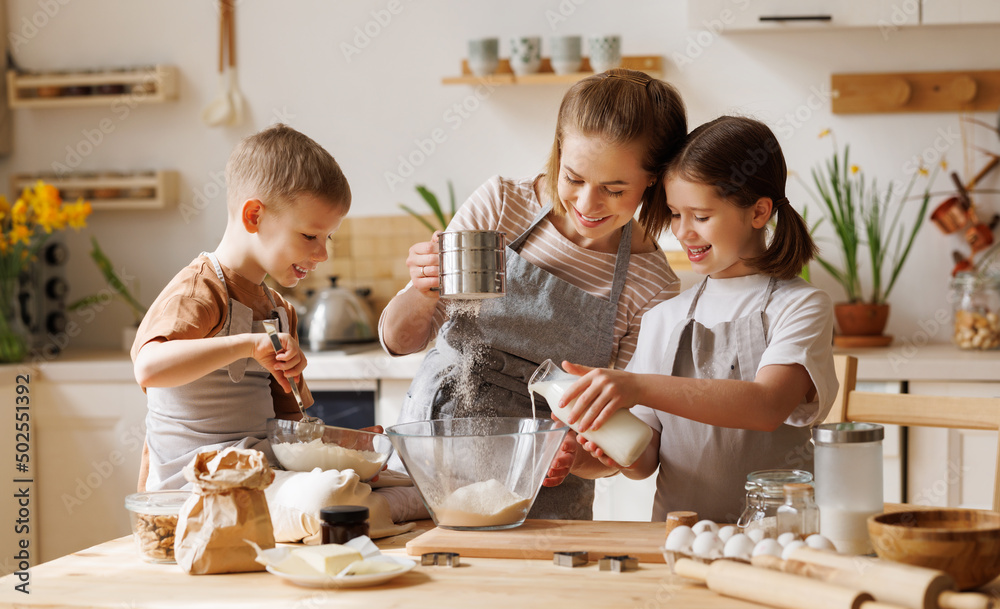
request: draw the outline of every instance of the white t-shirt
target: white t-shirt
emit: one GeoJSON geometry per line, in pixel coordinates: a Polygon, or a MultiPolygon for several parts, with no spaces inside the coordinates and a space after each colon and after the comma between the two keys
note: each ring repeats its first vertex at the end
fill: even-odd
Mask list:
{"type": "MultiPolygon", "coordinates": [[[[784,364],[800,364],[807,370],[817,392],[816,401],[800,404],[784,422],[792,426],[807,426],[823,420],[831,408],[839,387],[833,362],[833,303],[828,294],[799,278],[777,282],[769,302],[765,306],[763,319],[767,345],[757,370],[769,365],[784,364]]],[[[684,320],[699,286],[695,285],[674,298],[661,303],[646,313],[643,318],[635,353],[627,367],[628,372],[670,374],[666,367],[668,345],[671,335],[684,320]]],[[[771,277],[759,274],[725,279],[709,279],[693,313],[695,320],[707,327],[742,317],[757,311],[771,277]]],[[[659,412],[640,405],[631,411],[657,431],[663,428],[659,412]]]]}

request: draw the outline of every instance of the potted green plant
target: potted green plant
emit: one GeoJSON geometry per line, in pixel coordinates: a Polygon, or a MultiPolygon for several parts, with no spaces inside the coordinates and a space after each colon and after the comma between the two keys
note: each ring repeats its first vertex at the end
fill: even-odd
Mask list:
{"type": "Polygon", "coordinates": [[[448,180],[448,187],[450,202],[449,212],[445,213],[435,193],[434,193],[422,185],[417,185],[415,188],[426,204],[431,209],[433,216],[429,221],[426,216],[403,204],[399,204],[400,208],[410,214],[430,230],[434,232],[438,230],[444,231],[456,212],[456,204],[452,182],[448,180]]]}
{"type": "Polygon", "coordinates": [[[114,269],[113,264],[100,247],[96,238],[91,236],[92,249],[90,255],[98,267],[108,284],[109,289],[82,298],[70,304],[67,308],[71,311],[80,311],[84,309],[102,307],[109,301],[116,298],[126,304],[132,313],[133,323],[126,326],[123,330],[122,345],[124,350],[130,351],[137,329],[148,309],[131,293],[129,288],[114,269]]]}
{"type": "Polygon", "coordinates": [[[886,190],[880,190],[876,178],[868,180],[859,167],[850,163],[848,145],[840,152],[835,143],[832,157],[811,171],[816,192],[811,193],[820,204],[823,217],[832,228],[836,245],[840,254],[840,262],[821,252],[816,261],[844,288],[847,300],[835,305],[835,314],[842,339],[834,341],[843,344],[888,345],[892,337],[883,336],[889,313],[889,298],[926,216],[930,198],[929,184],[933,182],[933,175],[929,179],[914,220],[909,227],[903,219],[903,210],[919,175],[928,175],[923,168],[913,174],[901,192],[890,182],[886,190]],[[867,263],[870,276],[870,289],[865,290],[862,284],[862,270],[867,263]],[[860,341],[851,341],[845,337],[870,337],[860,341]]]}

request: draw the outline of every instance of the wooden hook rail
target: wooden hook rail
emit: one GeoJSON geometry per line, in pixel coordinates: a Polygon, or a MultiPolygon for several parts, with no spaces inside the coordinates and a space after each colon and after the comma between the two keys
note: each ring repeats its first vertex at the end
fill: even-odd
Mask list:
{"type": "Polygon", "coordinates": [[[995,111],[1000,107],[1000,70],[976,71],[845,74],[833,74],[831,78],[832,100],[832,112],[837,114],[916,112],[995,111]]]}

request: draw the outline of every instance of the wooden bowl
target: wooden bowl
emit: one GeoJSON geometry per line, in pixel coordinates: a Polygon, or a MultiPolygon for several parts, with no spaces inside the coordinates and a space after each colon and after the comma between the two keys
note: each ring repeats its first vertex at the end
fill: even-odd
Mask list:
{"type": "Polygon", "coordinates": [[[946,572],[954,578],[958,588],[963,590],[983,586],[1000,575],[1000,514],[987,510],[949,509],[915,510],[878,514],[868,519],[868,530],[874,549],[880,558],[946,572]]]}

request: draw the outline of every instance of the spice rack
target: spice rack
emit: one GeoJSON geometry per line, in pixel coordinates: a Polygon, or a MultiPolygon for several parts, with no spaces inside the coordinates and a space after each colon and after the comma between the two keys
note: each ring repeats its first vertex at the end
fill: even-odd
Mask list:
{"type": "Polygon", "coordinates": [[[160,170],[125,174],[111,173],[83,174],[68,174],[62,177],[53,177],[42,174],[16,174],[11,177],[11,193],[20,193],[24,187],[32,186],[40,179],[57,188],[65,202],[73,202],[81,197],[90,202],[93,210],[138,210],[161,209],[177,201],[178,195],[179,173],[173,170],[160,170]]]}
{"type": "MultiPolygon", "coordinates": [[[[485,83],[492,85],[545,84],[570,84],[594,74],[587,57],[583,57],[581,71],[568,74],[555,74],[549,58],[543,58],[538,72],[533,74],[515,75],[510,66],[509,59],[502,58],[495,73],[482,77],[474,75],[469,68],[467,60],[462,59],[461,76],[442,78],[442,85],[477,85],[485,83]]],[[[661,78],[663,59],[658,56],[627,56],[622,58],[621,67],[643,72],[654,78],[661,78]]]]}
{"type": "Polygon", "coordinates": [[[139,103],[160,103],[177,98],[178,69],[174,66],[158,65],[143,67],[91,72],[32,74],[8,70],[7,75],[8,103],[11,108],[55,108],[97,106],[120,103],[130,106],[139,103]]]}

